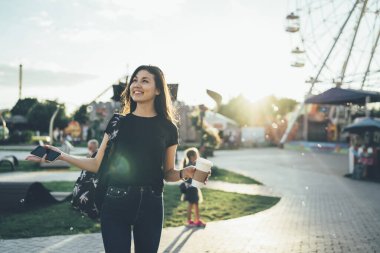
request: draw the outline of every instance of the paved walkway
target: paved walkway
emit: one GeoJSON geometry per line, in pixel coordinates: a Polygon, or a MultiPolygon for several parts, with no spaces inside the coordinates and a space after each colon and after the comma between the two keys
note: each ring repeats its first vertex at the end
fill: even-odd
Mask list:
{"type": "MultiPolygon", "coordinates": [[[[159,252],[261,252],[265,253],[280,252],[356,252],[360,253],[373,252],[380,252],[380,184],[368,182],[351,180],[342,176],[347,172],[348,162],[346,156],[340,155],[309,153],[301,153],[292,151],[273,149],[256,149],[254,150],[218,151],[212,160],[220,166],[245,174],[265,183],[266,187],[259,190],[269,194],[275,194],[279,193],[282,197],[281,201],[271,209],[253,215],[225,221],[210,222],[205,229],[189,229],[182,227],[164,229],[159,252]]],[[[100,233],[88,235],[62,236],[0,241],[0,252],[103,252],[100,233]]],[[[224,190],[233,188],[223,185],[224,190]]],[[[247,193],[247,189],[238,189],[247,193]]]]}

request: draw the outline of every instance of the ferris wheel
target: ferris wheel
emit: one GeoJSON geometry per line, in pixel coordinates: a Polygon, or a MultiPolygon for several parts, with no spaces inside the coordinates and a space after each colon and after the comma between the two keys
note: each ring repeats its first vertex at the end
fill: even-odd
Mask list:
{"type": "Polygon", "coordinates": [[[286,17],[286,31],[290,34],[291,52],[294,58],[293,67],[307,67],[311,71],[310,78],[307,82],[311,83],[309,93],[314,89],[321,91],[333,87],[360,89],[380,90],[380,11],[380,0],[295,0],[288,3],[289,13],[286,17]]]}
{"type": "MultiPolygon", "coordinates": [[[[311,84],[306,97],[317,91],[322,91],[334,87],[371,90],[380,91],[380,16],[380,0],[293,0],[288,2],[289,13],[286,17],[286,30],[289,34],[292,48],[291,52],[295,61],[290,65],[296,68],[307,67],[310,71],[310,79],[305,82],[311,84]]],[[[302,102],[282,137],[280,144],[284,144],[298,116],[304,108],[304,102],[302,102]]]]}

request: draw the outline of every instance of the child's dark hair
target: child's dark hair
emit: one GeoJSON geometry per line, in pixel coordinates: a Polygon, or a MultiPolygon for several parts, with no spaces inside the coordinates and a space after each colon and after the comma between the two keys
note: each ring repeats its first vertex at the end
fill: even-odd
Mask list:
{"type": "Polygon", "coordinates": [[[199,158],[199,151],[194,147],[192,148],[186,149],[184,153],[185,153],[185,156],[182,163],[182,166],[184,169],[189,162],[191,157],[198,156],[199,158]]]}

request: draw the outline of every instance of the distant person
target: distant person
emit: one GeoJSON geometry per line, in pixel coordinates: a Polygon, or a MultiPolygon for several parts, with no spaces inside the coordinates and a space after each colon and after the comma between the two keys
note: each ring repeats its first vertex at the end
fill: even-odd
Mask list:
{"type": "Polygon", "coordinates": [[[90,127],[88,127],[86,136],[86,140],[89,140],[93,138],[94,136],[94,130],[90,127]]]}
{"type": "MultiPolygon", "coordinates": [[[[183,193],[182,199],[188,202],[187,215],[187,226],[191,227],[195,226],[200,227],[204,227],[207,225],[200,218],[199,207],[199,203],[203,201],[202,193],[200,189],[191,185],[193,179],[189,178],[182,183],[181,190],[183,193]],[[192,220],[192,212],[194,208],[194,220],[192,220]]],[[[182,167],[184,168],[190,166],[195,166],[197,158],[199,157],[199,151],[195,147],[185,150],[185,156],[182,162],[182,167]]]]}
{"type": "Polygon", "coordinates": [[[96,139],[93,139],[89,140],[87,144],[88,152],[87,157],[95,157],[98,149],[99,144],[97,140],[96,139]]]}
{"type": "Polygon", "coordinates": [[[70,154],[70,153],[74,148],[74,147],[65,137],[64,139],[63,137],[62,142],[61,148],[64,153],[69,154],[70,154]]]}
{"type": "Polygon", "coordinates": [[[65,140],[71,143],[73,140],[72,136],[70,135],[72,134],[67,134],[65,138],[65,140]]]}
{"type": "Polygon", "coordinates": [[[204,144],[200,146],[199,149],[199,155],[204,158],[207,159],[207,154],[206,145],[204,144]]]}
{"type": "Polygon", "coordinates": [[[236,146],[236,138],[234,133],[231,133],[229,136],[229,144],[230,148],[234,149],[236,146]]]}

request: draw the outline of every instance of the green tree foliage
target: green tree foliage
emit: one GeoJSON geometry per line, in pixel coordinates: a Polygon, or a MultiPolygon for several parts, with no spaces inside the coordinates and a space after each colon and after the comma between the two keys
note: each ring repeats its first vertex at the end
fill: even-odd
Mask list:
{"type": "Polygon", "coordinates": [[[89,120],[89,116],[87,112],[87,105],[82,105],[74,112],[73,117],[73,119],[81,124],[81,125],[87,123],[89,120]]]}
{"type": "Polygon", "coordinates": [[[14,115],[19,115],[26,116],[31,108],[38,103],[38,100],[35,98],[26,98],[22,99],[19,99],[15,105],[11,110],[11,114],[14,115]]]}
{"type": "Polygon", "coordinates": [[[234,120],[241,126],[264,126],[270,124],[275,120],[282,118],[288,113],[294,110],[294,109],[297,104],[295,100],[287,98],[277,98],[274,96],[269,96],[254,102],[250,101],[242,95],[232,98],[227,104],[223,104],[220,108],[218,112],[234,120]]]}
{"type": "Polygon", "coordinates": [[[240,95],[236,97],[231,99],[227,104],[222,104],[222,105],[219,110],[219,113],[223,114],[225,116],[234,120],[241,126],[247,125],[251,125],[251,118],[253,111],[253,107],[251,102],[242,95],[240,95]]]}
{"type": "Polygon", "coordinates": [[[294,99],[286,98],[281,98],[277,100],[277,105],[279,109],[278,114],[282,116],[284,116],[290,112],[294,111],[295,108],[298,103],[294,99]]]}
{"type": "Polygon", "coordinates": [[[48,133],[50,120],[58,105],[61,106],[54,122],[54,127],[65,128],[69,122],[69,118],[66,116],[64,104],[59,104],[55,101],[48,100],[43,102],[39,102],[33,106],[27,114],[27,118],[30,126],[32,130],[38,130],[42,133],[48,133]]]}

